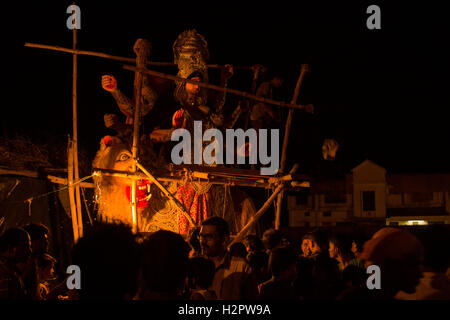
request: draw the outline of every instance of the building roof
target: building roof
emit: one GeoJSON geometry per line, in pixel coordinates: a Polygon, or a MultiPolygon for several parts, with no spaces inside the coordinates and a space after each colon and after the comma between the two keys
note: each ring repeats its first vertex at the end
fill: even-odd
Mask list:
{"type": "Polygon", "coordinates": [[[370,167],[386,172],[386,169],[381,166],[370,160],[367,159],[361,163],[350,171],[353,172],[361,170],[370,167]]]}
{"type": "Polygon", "coordinates": [[[389,193],[404,193],[427,192],[450,192],[450,174],[388,174],[386,178],[389,188],[389,193]]]}

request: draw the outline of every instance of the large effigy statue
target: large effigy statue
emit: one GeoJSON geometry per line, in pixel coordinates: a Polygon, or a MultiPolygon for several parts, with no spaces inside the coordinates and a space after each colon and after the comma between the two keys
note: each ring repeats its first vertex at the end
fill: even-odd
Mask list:
{"type": "MultiPolygon", "coordinates": [[[[216,95],[215,99],[209,99],[207,90],[191,83],[176,80],[173,95],[179,108],[172,117],[172,128],[164,130],[156,129],[150,135],[151,144],[142,146],[140,158],[144,166],[151,172],[171,169],[170,163],[162,161],[152,149],[152,143],[161,143],[170,141],[172,132],[180,127],[192,132],[195,121],[201,121],[204,130],[211,128],[225,128],[224,123],[228,123],[222,113],[226,94],[216,95]]],[[[215,185],[207,182],[186,181],[166,183],[165,186],[185,208],[190,217],[197,225],[210,216],[220,216],[227,220],[232,232],[236,233],[246,224],[256,211],[253,202],[243,190],[215,185]]],[[[138,210],[138,228],[140,232],[149,232],[164,229],[186,235],[193,226],[173,202],[165,196],[156,186],[146,179],[138,180],[137,202],[138,210]]],[[[96,189],[96,200],[98,204],[98,214],[101,220],[112,221],[120,221],[131,225],[131,180],[120,177],[101,175],[95,177],[96,189]]],[[[207,62],[209,58],[207,43],[202,35],[195,30],[189,30],[180,34],[173,45],[174,62],[178,67],[178,77],[201,82],[208,82],[207,62]]],[[[131,147],[122,130],[120,135],[112,137],[108,136],[101,139],[100,148],[93,162],[93,168],[123,171],[131,171],[133,158],[130,152],[131,147]]],[[[233,73],[230,65],[222,73],[221,85],[225,86],[233,73]]],[[[119,106],[121,110],[127,109],[127,113],[132,114],[133,108],[132,104],[128,103],[129,107],[119,106]]],[[[146,90],[151,94],[152,99],[158,95],[150,88],[146,90]]]]}

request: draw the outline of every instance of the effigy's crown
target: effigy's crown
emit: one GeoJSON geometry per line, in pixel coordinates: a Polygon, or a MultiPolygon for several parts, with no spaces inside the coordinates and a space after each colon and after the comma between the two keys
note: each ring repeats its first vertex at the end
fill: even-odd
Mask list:
{"type": "Polygon", "coordinates": [[[207,63],[209,59],[209,55],[208,46],[205,38],[195,30],[188,30],[181,33],[176,40],[173,45],[174,63],[178,65],[179,70],[178,75],[181,77],[186,78],[194,72],[199,72],[204,75],[204,80],[207,78],[207,63]]]}
{"type": "Polygon", "coordinates": [[[195,55],[206,63],[208,62],[209,58],[208,44],[203,36],[194,29],[192,30],[187,30],[181,33],[176,40],[173,45],[174,61],[177,65],[179,59],[184,56],[186,57],[195,55]]]}

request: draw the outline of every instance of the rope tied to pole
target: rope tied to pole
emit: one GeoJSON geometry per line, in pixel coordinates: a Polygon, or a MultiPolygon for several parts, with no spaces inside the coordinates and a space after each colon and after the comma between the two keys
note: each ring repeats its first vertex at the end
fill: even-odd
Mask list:
{"type": "Polygon", "coordinates": [[[71,186],[73,186],[85,181],[94,176],[96,174],[94,174],[84,177],[73,183],[69,183],[65,186],[56,190],[52,191],[36,196],[28,198],[23,201],[23,203],[27,203],[27,202],[31,204],[31,202],[35,200],[49,195],[55,193],[62,191],[69,188],[71,186]]]}

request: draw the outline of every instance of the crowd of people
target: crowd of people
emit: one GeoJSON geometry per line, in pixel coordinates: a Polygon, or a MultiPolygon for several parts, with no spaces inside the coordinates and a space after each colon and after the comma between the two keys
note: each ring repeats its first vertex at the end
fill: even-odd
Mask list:
{"type": "Polygon", "coordinates": [[[48,240],[49,230],[46,226],[34,223],[23,227],[14,227],[7,230],[0,236],[0,300],[6,300],[228,300],[367,300],[390,299],[423,300],[430,299],[450,299],[450,288],[449,267],[450,257],[448,229],[444,226],[432,226],[413,232],[400,228],[383,227],[368,238],[354,237],[342,234],[330,234],[319,228],[303,235],[297,244],[279,230],[267,229],[261,237],[250,233],[241,242],[231,236],[227,222],[221,218],[215,216],[204,220],[199,228],[192,228],[186,238],[167,230],[161,230],[147,234],[134,234],[126,224],[97,223],[74,244],[71,251],[71,264],[78,266],[81,271],[80,288],[68,288],[66,281],[69,275],[56,279],[54,267],[58,262],[48,251],[48,240]],[[374,265],[380,269],[378,288],[368,285],[371,275],[367,268],[374,265]]]}

